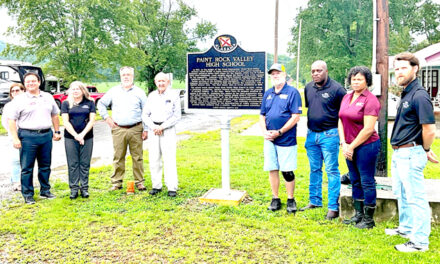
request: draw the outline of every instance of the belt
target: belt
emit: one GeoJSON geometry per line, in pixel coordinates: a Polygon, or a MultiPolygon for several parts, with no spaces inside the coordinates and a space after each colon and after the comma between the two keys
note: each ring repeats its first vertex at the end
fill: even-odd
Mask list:
{"type": "Polygon", "coordinates": [[[410,143],[398,146],[392,146],[392,149],[396,150],[397,149],[403,148],[414,147],[418,145],[421,145],[414,142],[412,142],[410,143]]]}
{"type": "Polygon", "coordinates": [[[136,123],[132,125],[125,125],[127,126],[120,125],[116,123],[115,124],[119,127],[127,129],[134,127],[141,124],[143,122],[139,122],[137,123],[136,123]]]}
{"type": "Polygon", "coordinates": [[[163,122],[152,122],[156,125],[160,125],[159,126],[163,124],[163,122]]]}
{"type": "Polygon", "coordinates": [[[50,128],[44,129],[35,130],[29,129],[20,128],[20,130],[25,131],[33,132],[35,133],[39,133],[41,134],[46,133],[52,130],[50,128]]]}

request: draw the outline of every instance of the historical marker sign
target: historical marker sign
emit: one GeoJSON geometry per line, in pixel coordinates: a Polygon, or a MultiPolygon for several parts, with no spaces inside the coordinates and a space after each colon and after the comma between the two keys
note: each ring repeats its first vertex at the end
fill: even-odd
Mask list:
{"type": "Polygon", "coordinates": [[[236,39],[230,35],[220,35],[215,39],[214,44],[209,50],[204,53],[188,53],[187,92],[187,109],[206,112],[207,109],[217,110],[215,112],[222,110],[237,110],[240,114],[245,110],[254,110],[252,112],[259,110],[265,89],[265,79],[266,61],[265,52],[246,52],[238,46],[236,39]]]}

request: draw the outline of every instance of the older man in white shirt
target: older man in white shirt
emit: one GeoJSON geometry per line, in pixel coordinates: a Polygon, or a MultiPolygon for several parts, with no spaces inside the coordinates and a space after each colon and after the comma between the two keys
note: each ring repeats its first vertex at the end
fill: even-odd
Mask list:
{"type": "Polygon", "coordinates": [[[178,180],[176,162],[176,134],[175,125],[181,117],[181,112],[180,99],[178,91],[171,89],[168,75],[160,71],[155,77],[155,83],[158,89],[149,94],[146,105],[143,112],[142,118],[144,123],[150,129],[149,148],[149,158],[152,186],[151,195],[155,195],[162,191],[162,169],[161,158],[163,159],[164,175],[166,185],[168,189],[168,196],[173,197],[177,196],[178,180]]]}

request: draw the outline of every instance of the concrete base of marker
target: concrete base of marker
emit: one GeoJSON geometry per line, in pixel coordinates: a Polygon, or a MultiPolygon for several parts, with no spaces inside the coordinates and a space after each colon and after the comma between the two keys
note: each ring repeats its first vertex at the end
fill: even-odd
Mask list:
{"type": "MultiPolygon", "coordinates": [[[[393,194],[391,189],[392,183],[392,179],[388,177],[376,177],[376,183],[379,185],[388,187],[387,190],[377,190],[377,203],[374,218],[376,222],[386,221],[394,219],[394,220],[398,220],[398,213],[397,200],[393,194]]],[[[440,194],[438,191],[440,188],[440,180],[429,179],[425,179],[425,188],[430,206],[431,210],[431,222],[440,223],[440,194]]],[[[348,185],[342,185],[340,195],[340,215],[341,219],[348,219],[353,216],[355,212],[352,203],[352,190],[348,188],[348,185]]]]}
{"type": "Polygon", "coordinates": [[[234,190],[230,190],[218,189],[212,188],[206,193],[201,197],[199,199],[200,203],[213,203],[221,205],[236,206],[238,206],[245,197],[247,193],[244,191],[234,190]]]}

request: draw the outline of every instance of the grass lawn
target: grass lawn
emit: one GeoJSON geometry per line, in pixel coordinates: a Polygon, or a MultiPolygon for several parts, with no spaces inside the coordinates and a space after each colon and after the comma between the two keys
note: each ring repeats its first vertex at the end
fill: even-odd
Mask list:
{"type": "MultiPolygon", "coordinates": [[[[33,205],[24,205],[21,199],[3,202],[0,208],[0,263],[220,263],[440,263],[440,228],[434,224],[430,239],[430,249],[427,253],[407,254],[399,253],[393,249],[393,245],[406,242],[403,238],[386,236],[383,229],[396,226],[397,222],[385,222],[370,230],[359,230],[336,221],[331,222],[323,220],[326,210],[320,209],[288,215],[285,210],[285,188],[281,187],[281,198],[284,204],[282,211],[272,212],[266,210],[271,198],[267,173],[262,170],[263,158],[261,137],[244,137],[236,133],[247,126],[245,118],[232,121],[230,171],[232,189],[248,191],[249,196],[244,203],[237,207],[232,207],[200,204],[197,199],[211,188],[221,187],[221,152],[219,131],[198,134],[178,144],[177,158],[180,188],[177,198],[168,198],[165,191],[152,198],[147,192],[126,195],[124,191],[109,192],[112,166],[92,168],[90,178],[90,199],[69,200],[69,184],[58,181],[53,184],[56,200],[40,200],[36,194],[37,203],[33,205]]],[[[296,174],[296,198],[299,208],[308,203],[308,163],[304,147],[304,138],[299,138],[298,167],[296,174]]],[[[440,178],[439,165],[428,164],[427,178],[440,178]]],[[[146,187],[151,188],[147,151],[144,152],[146,187]]],[[[437,140],[433,150],[440,154],[439,140],[437,140]]],[[[125,180],[133,178],[130,168],[125,180]]],[[[128,159],[128,169],[132,165],[128,159]]]]}

